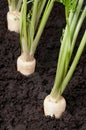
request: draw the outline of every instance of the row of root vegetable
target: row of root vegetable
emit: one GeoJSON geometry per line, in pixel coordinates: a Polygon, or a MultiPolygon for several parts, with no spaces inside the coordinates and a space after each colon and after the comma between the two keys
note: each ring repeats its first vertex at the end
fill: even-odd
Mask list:
{"type": "Polygon", "coordinates": [[[45,99],[43,104],[44,106],[44,112],[46,116],[51,116],[51,117],[55,116],[55,118],[60,118],[66,107],[66,102],[63,96],[62,95],[66,87],[72,76],[79,61],[81,55],[86,44],[86,29],[84,29],[84,33],[80,42],[76,53],[74,58],[70,64],[71,59],[78,36],[84,20],[85,20],[86,16],[86,6],[83,7],[84,4],[83,4],[85,0],[8,0],[8,3],[9,11],[7,14],[7,18],[8,28],[10,31],[14,31],[21,34],[20,35],[21,55],[18,57],[17,62],[17,71],[18,71],[25,76],[27,76],[35,72],[36,60],[34,56],[37,47],[42,34],[45,27],[50,14],[53,8],[54,4],[56,4],[56,2],[59,2],[64,5],[65,11],[65,16],[66,22],[65,29],[63,29],[61,40],[61,44],[57,65],[56,75],[53,87],[52,88],[51,92],[45,99]]]}

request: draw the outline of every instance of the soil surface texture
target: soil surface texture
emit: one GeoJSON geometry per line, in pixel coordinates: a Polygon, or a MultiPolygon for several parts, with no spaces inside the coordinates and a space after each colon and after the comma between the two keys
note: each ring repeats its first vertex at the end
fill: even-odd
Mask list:
{"type": "MultiPolygon", "coordinates": [[[[57,62],[59,49],[60,45],[60,39],[62,31],[62,29],[65,25],[64,8],[62,5],[55,3],[54,7],[50,16],[49,19],[39,43],[38,47],[35,54],[35,58],[37,59],[36,69],[35,73],[27,77],[26,77],[22,75],[18,72],[16,70],[16,63],[17,59],[20,54],[20,46],[19,35],[14,32],[12,32],[8,31],[6,17],[8,10],[7,0],[0,0],[0,130],[86,130],[86,48],[85,48],[75,71],[72,78],[63,94],[65,98],[67,103],[67,107],[61,118],[59,119],[44,116],[43,107],[43,103],[44,99],[50,92],[54,82],[57,62]]],[[[78,44],[80,41],[84,31],[86,28],[86,19],[82,27],[78,38],[76,47],[75,48],[75,52],[76,52],[78,44]]],[[[76,53],[73,53],[73,57],[74,55],[76,53]]]]}

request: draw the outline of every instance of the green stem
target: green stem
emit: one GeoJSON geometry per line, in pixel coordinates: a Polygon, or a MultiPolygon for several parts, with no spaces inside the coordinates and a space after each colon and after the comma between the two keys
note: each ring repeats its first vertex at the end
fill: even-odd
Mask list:
{"type": "Polygon", "coordinates": [[[30,55],[34,55],[36,49],[40,38],[44,29],[45,26],[49,16],[54,4],[54,1],[56,0],[52,0],[51,2],[50,0],[50,3],[47,9],[47,6],[46,8],[43,15],[41,22],[36,35],[34,40],[31,46],[30,53],[30,55]]]}
{"type": "Polygon", "coordinates": [[[70,28],[71,31],[72,36],[73,35],[75,27],[77,23],[79,15],[81,11],[81,10],[84,0],[79,0],[77,5],[76,12],[75,11],[74,16],[72,20],[71,29],[70,28]]]}
{"type": "Polygon", "coordinates": [[[36,22],[37,12],[38,0],[34,0],[33,5],[33,9],[31,21],[30,30],[31,36],[30,34],[31,38],[31,44],[33,42],[35,31],[35,26],[36,22]]]}
{"type": "MultiPolygon", "coordinates": [[[[73,36],[74,30],[79,16],[81,10],[84,0],[79,0],[77,5],[76,12],[75,12],[73,17],[73,13],[71,11],[69,15],[69,21],[70,27],[71,39],[73,36]]],[[[61,60],[63,56],[63,52],[66,41],[67,35],[67,29],[65,29],[65,33],[63,38],[62,43],[60,50],[58,61],[58,70],[60,65],[61,64],[61,60]]],[[[66,26],[66,28],[67,28],[67,27],[66,26]]]]}
{"type": "MultiPolygon", "coordinates": [[[[68,39],[69,35],[69,29],[67,24],[66,27],[66,28],[63,40],[61,44],[60,55],[59,56],[57,68],[55,80],[52,92],[51,91],[51,95],[56,95],[55,92],[56,94],[59,90],[59,88],[62,82],[65,75],[65,70],[66,72],[65,67],[65,62],[67,59],[67,58],[69,51],[69,47],[68,49],[69,45],[69,37],[68,39]],[[65,44],[64,42],[65,40],[65,44]],[[61,60],[60,58],[61,56],[61,60]]],[[[72,21],[73,14],[71,13],[69,17],[69,22],[71,25],[71,19],[72,21]]]]}
{"type": "Polygon", "coordinates": [[[19,11],[20,11],[23,0],[19,0],[17,4],[17,8],[16,6],[18,12],[19,11]]]}
{"type": "Polygon", "coordinates": [[[21,23],[20,35],[22,47],[22,51],[25,53],[29,52],[28,51],[27,40],[27,25],[26,21],[27,9],[27,0],[23,0],[23,3],[21,15],[22,15],[21,18],[20,23],[21,21],[20,25],[21,23]]]}
{"type": "MultiPolygon", "coordinates": [[[[76,40],[78,35],[83,22],[86,16],[86,7],[85,7],[82,13],[80,18],[79,19],[76,27],[75,28],[74,34],[73,35],[73,39],[71,42],[71,34],[69,29],[68,34],[70,36],[69,40],[70,38],[69,44],[70,46],[68,50],[69,50],[69,54],[67,54],[66,59],[67,59],[65,64],[65,72],[64,77],[67,72],[69,64],[71,58],[71,54],[72,55],[75,44],[76,40]],[[71,44],[70,45],[70,43],[71,43],[71,44]],[[68,57],[69,58],[67,58],[67,57],[68,57]]],[[[68,39],[68,38],[67,37],[67,39],[68,39]]],[[[67,41],[66,40],[66,42],[67,42],[67,41]]]]}
{"type": "Polygon", "coordinates": [[[85,32],[82,39],[78,49],[76,55],[70,68],[63,82],[62,81],[61,90],[61,95],[65,89],[73,74],[77,65],[81,55],[86,44],[86,30],[85,32]]]}
{"type": "Polygon", "coordinates": [[[40,18],[43,11],[44,7],[46,3],[46,0],[41,1],[43,2],[40,1],[39,5],[40,4],[37,11],[37,17],[36,24],[36,28],[37,28],[39,21],[40,18]]]}
{"type": "Polygon", "coordinates": [[[81,9],[83,2],[83,0],[79,0],[76,10],[76,12],[74,14],[70,12],[69,17],[70,32],[70,36],[71,36],[68,41],[69,32],[68,25],[66,27],[63,39],[61,45],[59,56],[57,68],[56,76],[53,88],[51,92],[51,94],[54,98],[58,96],[59,94],[60,96],[61,85],[64,79],[67,72],[70,59],[71,46],[72,45],[68,42],[71,42],[71,38],[73,37],[73,34],[75,30],[77,22],[81,9]],[[70,46],[68,49],[69,43],[70,45],[70,46]]]}
{"type": "MultiPolygon", "coordinates": [[[[70,50],[69,54],[70,53],[68,56],[65,68],[65,75],[67,72],[68,68],[71,57],[73,52],[76,41],[78,35],[83,22],[86,16],[86,7],[85,7],[80,17],[76,27],[75,31],[73,35],[73,39],[71,43],[70,50]]],[[[67,56],[66,55],[66,57],[67,57],[67,56]]]]}
{"type": "MultiPolygon", "coordinates": [[[[61,96],[66,87],[72,76],[74,72],[79,60],[84,48],[86,44],[86,30],[85,32],[82,39],[79,47],[75,57],[71,66],[65,78],[59,88],[58,90],[58,86],[53,87],[51,93],[50,94],[53,98],[58,99],[59,97],[60,96],[61,96]]],[[[58,77],[57,76],[57,78],[58,78],[58,77]]]]}
{"type": "Polygon", "coordinates": [[[77,37],[81,28],[83,22],[86,16],[86,5],[85,7],[78,22],[77,26],[74,33],[72,42],[71,51],[71,55],[72,55],[75,44],[77,37]]]}
{"type": "Polygon", "coordinates": [[[9,7],[9,11],[12,12],[16,10],[16,8],[18,0],[8,0],[9,7]]]}
{"type": "MultiPolygon", "coordinates": [[[[61,59],[63,55],[63,50],[64,50],[67,37],[68,31],[67,24],[65,30],[65,31],[63,35],[63,38],[61,42],[61,45],[59,53],[58,63],[57,68],[59,69],[61,63],[61,59]]],[[[71,20],[72,22],[73,14],[71,10],[69,17],[69,23],[71,26],[71,20]]]]}

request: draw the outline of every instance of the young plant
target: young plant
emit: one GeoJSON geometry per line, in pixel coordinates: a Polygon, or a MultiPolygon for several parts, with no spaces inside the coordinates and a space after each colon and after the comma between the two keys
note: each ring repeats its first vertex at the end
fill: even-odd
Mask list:
{"type": "Polygon", "coordinates": [[[51,11],[53,7],[54,3],[55,0],[30,0],[27,2],[27,0],[23,0],[23,3],[21,11],[20,26],[20,34],[21,50],[21,57],[20,55],[17,61],[17,70],[23,74],[27,76],[28,75],[32,74],[35,70],[35,67],[36,61],[34,57],[35,52],[39,41],[45,26],[51,11]],[[31,9],[28,12],[27,9],[27,3],[30,4],[31,9]]]}
{"type": "Polygon", "coordinates": [[[22,3],[23,0],[8,0],[8,4],[9,10],[7,14],[7,18],[8,30],[17,32],[18,34],[20,31],[20,14],[22,3]]]}
{"type": "Polygon", "coordinates": [[[66,26],[64,31],[63,36],[61,40],[61,45],[59,55],[56,74],[54,85],[50,94],[50,95],[47,96],[44,101],[44,112],[46,116],[55,116],[56,118],[60,118],[62,114],[65,110],[66,106],[66,102],[63,96],[62,95],[66,87],[72,76],[77,65],[84,48],[86,44],[86,29],[85,31],[81,41],[78,48],[75,56],[71,64],[72,65],[69,65],[76,41],[81,28],[83,22],[86,17],[86,5],[83,10],[82,8],[84,1],[85,0],[58,0],[61,2],[65,5],[66,22],[66,26]]]}

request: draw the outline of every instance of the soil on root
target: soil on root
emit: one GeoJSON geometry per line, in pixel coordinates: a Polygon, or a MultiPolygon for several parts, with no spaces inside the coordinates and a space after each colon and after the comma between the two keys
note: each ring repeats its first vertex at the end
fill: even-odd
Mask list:
{"type": "MultiPolygon", "coordinates": [[[[63,12],[61,12],[63,8],[60,4],[59,6],[55,5],[47,24],[43,34],[40,40],[40,42],[36,52],[35,56],[37,60],[36,72],[30,76],[26,77],[22,76],[19,72],[16,71],[16,62],[17,58],[20,54],[19,35],[13,32],[9,32],[7,29],[6,18],[6,14],[8,10],[6,0],[5,1],[1,0],[0,3],[0,130],[85,130],[86,128],[86,87],[85,89],[86,83],[86,47],[85,49],[74,74],[63,95],[65,98],[67,102],[67,106],[66,111],[65,111],[60,119],[51,118],[49,117],[45,117],[43,111],[43,101],[46,95],[48,95],[52,88],[55,76],[56,66],[60,44],[59,43],[62,30],[62,28],[65,24],[64,16],[63,12]]],[[[82,37],[83,29],[86,28],[86,24],[84,23],[80,34],[82,37]]]]}

